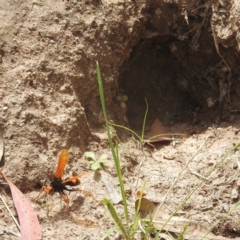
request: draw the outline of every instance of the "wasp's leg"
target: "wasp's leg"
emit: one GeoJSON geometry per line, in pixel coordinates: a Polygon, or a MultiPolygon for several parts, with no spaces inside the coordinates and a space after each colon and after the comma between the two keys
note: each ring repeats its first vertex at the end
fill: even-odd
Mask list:
{"type": "Polygon", "coordinates": [[[80,192],[81,192],[88,196],[92,197],[95,201],[100,202],[102,201],[97,200],[92,194],[84,190],[80,189],[76,190],[80,192]]]}
{"type": "Polygon", "coordinates": [[[60,191],[60,196],[61,196],[63,200],[66,204],[67,209],[69,214],[70,214],[70,210],[71,210],[69,203],[69,199],[67,195],[65,193],[61,193],[60,191]]]}
{"type": "Polygon", "coordinates": [[[50,196],[49,198],[50,192],[54,189],[50,186],[43,186],[40,191],[39,194],[32,200],[34,201],[38,198],[43,191],[46,192],[47,198],[47,204],[50,205],[50,196]]]}
{"type": "Polygon", "coordinates": [[[38,198],[43,191],[47,192],[46,191],[47,186],[43,186],[38,194],[35,198],[33,198],[34,201],[38,198]]]}

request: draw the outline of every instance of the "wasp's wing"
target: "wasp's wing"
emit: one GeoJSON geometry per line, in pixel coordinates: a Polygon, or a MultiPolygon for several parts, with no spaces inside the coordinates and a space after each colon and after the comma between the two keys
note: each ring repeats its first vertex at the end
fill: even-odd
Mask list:
{"type": "Polygon", "coordinates": [[[68,151],[69,150],[66,149],[62,150],[61,154],[60,154],[57,167],[56,171],[54,175],[55,178],[61,179],[63,174],[64,170],[65,167],[68,162],[69,158],[68,151]]]}

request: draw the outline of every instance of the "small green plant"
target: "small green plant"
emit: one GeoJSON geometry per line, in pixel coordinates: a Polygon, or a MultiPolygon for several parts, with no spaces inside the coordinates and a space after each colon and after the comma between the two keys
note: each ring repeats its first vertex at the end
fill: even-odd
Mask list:
{"type": "Polygon", "coordinates": [[[49,214],[49,212],[53,212],[53,210],[55,206],[55,204],[49,203],[44,200],[38,199],[36,201],[41,207],[41,208],[45,209],[49,214]]]}
{"type": "Polygon", "coordinates": [[[122,99],[124,102],[128,100],[128,96],[127,95],[123,95],[122,98],[122,99]]]}
{"type": "Polygon", "coordinates": [[[107,160],[107,156],[106,154],[102,154],[99,158],[97,158],[94,152],[85,152],[84,155],[87,159],[89,159],[91,167],[91,169],[95,171],[95,170],[99,170],[102,169],[102,165],[105,163],[109,162],[108,158],[107,160]]]}
{"type": "MultiPolygon", "coordinates": [[[[171,222],[172,217],[176,215],[178,212],[197,190],[202,187],[210,175],[228,159],[228,157],[240,147],[240,143],[238,144],[223,155],[219,161],[202,176],[199,179],[186,195],[181,202],[169,216],[162,222],[157,219],[162,216],[160,210],[169,194],[185,172],[189,165],[205,144],[210,135],[210,133],[204,142],[186,163],[175,179],[172,185],[163,199],[161,203],[154,212],[153,215],[147,218],[141,219],[139,212],[142,199],[142,193],[140,197],[133,220],[130,221],[127,204],[122,177],[118,144],[114,144],[112,140],[112,134],[110,130],[110,126],[119,127],[131,132],[140,142],[143,155],[144,157],[144,145],[147,141],[144,137],[145,126],[148,109],[148,105],[146,100],[146,106],[147,106],[143,121],[142,130],[141,134],[139,135],[129,128],[108,122],[105,104],[103,87],[100,68],[97,62],[97,70],[99,89],[101,103],[104,116],[109,143],[115,164],[120,186],[124,208],[125,223],[117,212],[113,205],[108,199],[104,198],[104,205],[108,210],[116,225],[116,227],[110,230],[101,238],[104,239],[110,235],[113,231],[121,231],[123,237],[127,240],[140,239],[136,234],[142,232],[141,239],[150,239],[150,234],[154,232],[155,239],[159,239],[161,233],[167,229],[172,223],[177,224],[176,221],[171,222]],[[160,225],[155,225],[158,221],[160,225]]],[[[227,216],[234,211],[240,206],[240,200],[236,205],[208,231],[203,233],[204,236],[200,239],[204,239],[211,231],[215,227],[227,216]]],[[[174,239],[185,239],[185,235],[189,234],[187,223],[182,229],[178,236],[174,239]]],[[[142,190],[143,193],[145,185],[142,190]]],[[[180,227],[181,223],[179,223],[180,227]]]]}
{"type": "MultiPolygon", "coordinates": [[[[124,223],[112,204],[109,200],[105,198],[104,201],[105,206],[110,213],[117,227],[109,231],[104,235],[103,239],[108,236],[114,231],[121,231],[123,236],[127,240],[131,240],[135,239],[134,236],[138,230],[138,223],[140,218],[139,211],[142,195],[140,198],[139,204],[136,210],[134,218],[132,222],[130,222],[127,203],[125,194],[124,185],[122,178],[122,174],[120,164],[120,159],[118,146],[118,142],[114,143],[113,142],[112,138],[111,125],[116,126],[108,122],[104,97],[104,93],[102,81],[100,67],[97,61],[97,73],[99,89],[101,103],[105,121],[108,138],[109,143],[116,169],[119,181],[122,198],[124,208],[125,222],[124,223]]],[[[141,136],[138,136],[142,144],[143,142],[144,133],[145,127],[145,123],[148,110],[148,106],[145,114],[144,119],[143,127],[141,136]]],[[[123,98],[127,101],[127,96],[123,98]]],[[[92,153],[90,158],[94,158],[92,153]]],[[[145,232],[149,232],[146,228],[145,232]]],[[[145,185],[145,183],[142,191],[143,192],[145,185]]],[[[147,105],[147,100],[146,103],[147,105]]]]}
{"type": "Polygon", "coordinates": [[[126,102],[128,100],[128,96],[126,95],[118,95],[117,98],[118,101],[122,102],[126,102]]]}

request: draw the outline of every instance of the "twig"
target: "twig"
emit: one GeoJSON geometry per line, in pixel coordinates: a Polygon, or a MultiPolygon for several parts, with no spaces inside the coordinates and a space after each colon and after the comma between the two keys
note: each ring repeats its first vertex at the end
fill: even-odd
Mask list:
{"type": "Polygon", "coordinates": [[[188,167],[188,170],[194,175],[202,179],[203,180],[208,180],[206,177],[200,174],[195,171],[194,171],[188,167]]]}
{"type": "Polygon", "coordinates": [[[0,194],[0,197],[6,208],[11,216],[13,220],[17,226],[20,232],[20,226],[17,221],[15,217],[13,215],[6,203],[2,196],[0,194]]]}

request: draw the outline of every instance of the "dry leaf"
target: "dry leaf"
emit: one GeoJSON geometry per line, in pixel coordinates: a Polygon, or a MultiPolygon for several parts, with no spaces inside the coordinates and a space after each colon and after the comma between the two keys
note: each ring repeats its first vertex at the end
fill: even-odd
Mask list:
{"type": "Polygon", "coordinates": [[[145,138],[148,142],[152,143],[154,142],[167,141],[171,141],[172,139],[170,135],[168,134],[167,133],[163,125],[159,119],[156,119],[153,124],[152,123],[151,129],[146,135],[145,133],[145,138]]]}
{"type": "MultiPolygon", "coordinates": [[[[140,214],[141,212],[141,217],[145,218],[148,214],[152,214],[155,211],[156,207],[154,203],[146,198],[142,198],[141,201],[141,202],[139,210],[140,214]]],[[[135,206],[135,210],[137,210],[139,203],[140,199],[138,199],[137,201],[136,199],[135,206]]]]}
{"type": "Polygon", "coordinates": [[[29,202],[19,189],[1,172],[0,173],[6,181],[10,187],[15,207],[17,211],[19,220],[20,221],[21,239],[24,240],[36,240],[41,239],[41,230],[40,225],[38,221],[37,215],[29,202]]]}

